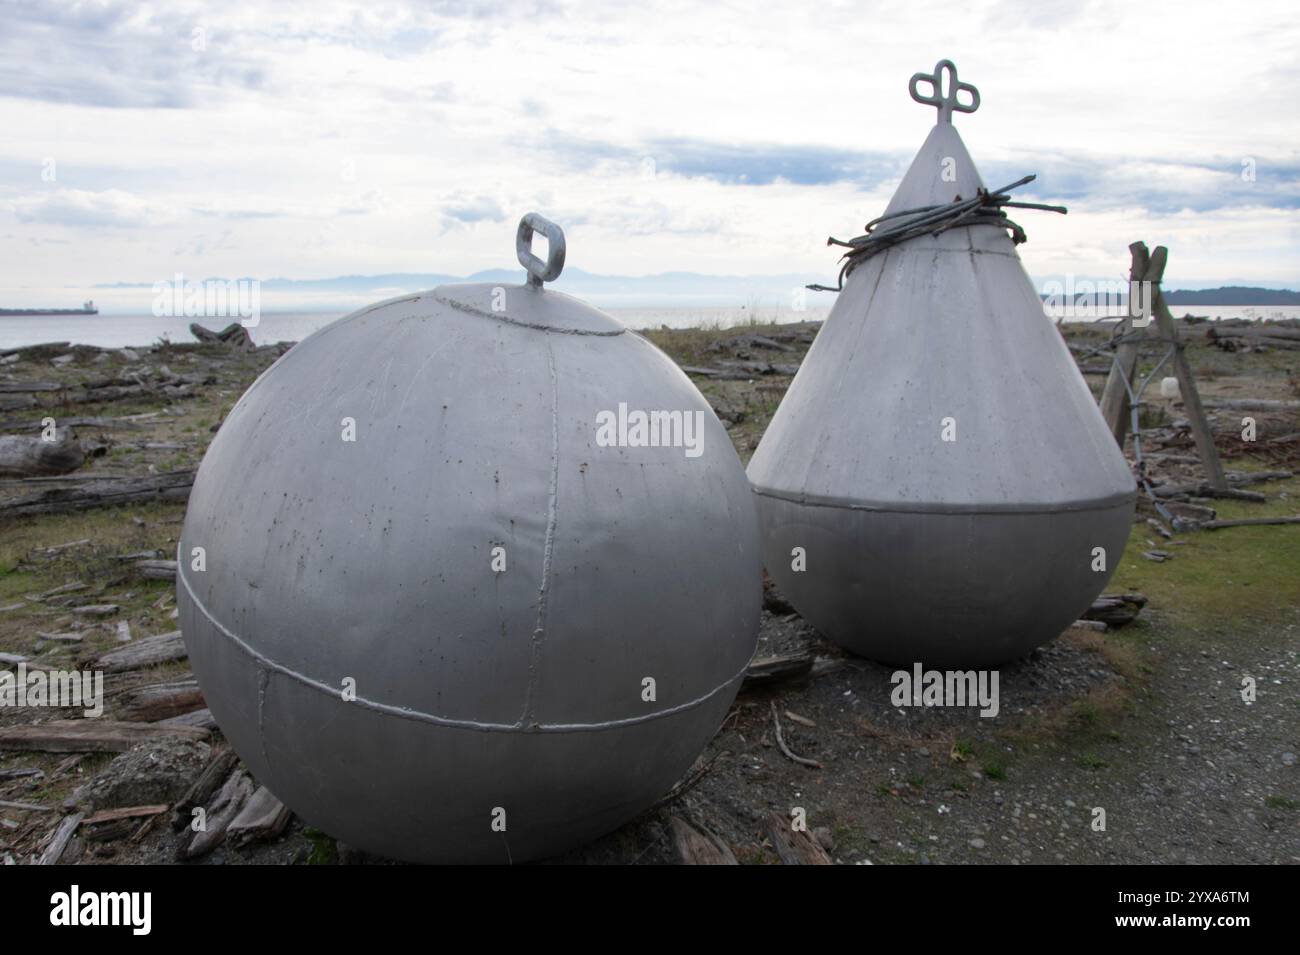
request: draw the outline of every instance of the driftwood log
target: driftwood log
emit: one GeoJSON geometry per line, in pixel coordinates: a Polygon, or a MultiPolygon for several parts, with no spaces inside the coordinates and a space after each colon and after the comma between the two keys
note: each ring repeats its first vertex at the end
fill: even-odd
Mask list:
{"type": "Polygon", "coordinates": [[[39,403],[33,395],[27,394],[28,395],[4,396],[0,396],[0,411],[13,411],[24,410],[39,407],[39,403]]]}
{"type": "MultiPolygon", "coordinates": [[[[162,423],[158,421],[144,421],[123,417],[81,416],[79,417],[60,417],[57,422],[60,428],[71,428],[84,427],[105,430],[117,430],[138,431],[162,423]]],[[[44,430],[45,424],[42,418],[13,418],[0,420],[0,431],[15,432],[31,431],[38,432],[44,430]]]]}
{"type": "Polygon", "coordinates": [[[209,804],[205,808],[207,826],[194,834],[188,845],[183,844],[177,848],[177,860],[193,859],[204,855],[211,851],[225,838],[226,832],[254,792],[254,786],[248,774],[241,769],[236,769],[225,782],[209,804]]]}
{"type": "Polygon", "coordinates": [[[1231,472],[1225,477],[1230,486],[1221,488],[1212,486],[1207,481],[1176,485],[1163,485],[1155,487],[1153,491],[1157,497],[1164,498],[1185,495],[1200,497],[1217,497],[1244,500],[1260,503],[1266,499],[1262,493],[1241,490],[1239,486],[1278,480],[1285,480],[1294,476],[1290,471],[1267,471],[1265,472],[1231,472]]]}
{"type": "Polygon", "coordinates": [[[201,691],[195,679],[176,682],[155,684],[133,688],[125,693],[125,719],[134,722],[157,722],[200,709],[206,705],[201,691]]]}
{"type": "Polygon", "coordinates": [[[67,513],[99,507],[138,503],[151,500],[186,501],[193,483],[195,471],[189,469],[109,481],[90,481],[70,487],[53,488],[0,503],[0,515],[13,517],[19,516],[67,513]]]}
{"type": "Polygon", "coordinates": [[[175,580],[178,572],[178,564],[177,560],[153,559],[143,559],[135,562],[133,566],[144,577],[150,579],[158,579],[175,580]]]}
{"type": "Polygon", "coordinates": [[[0,383],[0,395],[14,395],[19,397],[0,399],[0,410],[13,410],[39,406],[35,394],[45,395],[50,405],[95,404],[137,398],[157,398],[172,400],[192,396],[195,392],[195,386],[207,383],[207,377],[190,375],[165,377],[152,381],[135,378],[104,379],[77,383],[65,383],[49,381],[33,381],[0,383]]]}
{"type": "Polygon", "coordinates": [[[1083,620],[1099,621],[1112,628],[1122,627],[1132,622],[1146,605],[1148,600],[1144,594],[1133,593],[1129,594],[1102,594],[1083,614],[1083,620]]]}
{"type": "Polygon", "coordinates": [[[1245,335],[1238,337],[1220,337],[1213,340],[1213,344],[1222,351],[1233,352],[1260,349],[1300,350],[1300,341],[1253,335],[1245,335]]]}
{"type": "Polygon", "coordinates": [[[1263,503],[1266,499],[1262,493],[1247,491],[1235,488],[1214,488],[1207,482],[1170,486],[1161,486],[1153,488],[1153,493],[1160,499],[1185,495],[1200,498],[1219,498],[1249,501],[1253,503],[1263,503]]]}
{"type": "Polygon", "coordinates": [[[19,381],[0,382],[0,394],[47,392],[56,392],[64,390],[67,386],[57,381],[49,380],[21,380],[19,381]]]}
{"type": "Polygon", "coordinates": [[[158,664],[187,658],[187,653],[181,631],[180,630],[142,639],[103,654],[95,660],[92,668],[109,673],[124,672],[158,664]]]}
{"type": "Polygon", "coordinates": [[[1206,337],[1212,341],[1221,339],[1236,338],[1242,339],[1267,338],[1300,342],[1300,330],[1285,326],[1279,326],[1273,323],[1265,322],[1241,326],[1228,326],[1221,323],[1212,323],[1207,328],[1206,337]]]}
{"type": "Polygon", "coordinates": [[[1185,501],[1168,500],[1164,502],[1164,507],[1176,518],[1185,521],[1203,521],[1214,520],[1217,516],[1217,511],[1212,507],[1185,501]]]}
{"type": "Polygon", "coordinates": [[[790,363],[774,363],[755,361],[727,360],[720,361],[717,367],[705,367],[684,365],[680,366],[681,370],[689,375],[720,380],[750,380],[758,377],[773,376],[792,376],[798,373],[799,365],[790,363]]]}
{"type": "Polygon", "coordinates": [[[198,341],[206,343],[218,343],[227,345],[233,348],[244,350],[251,350],[256,347],[247,330],[241,323],[232,323],[221,330],[215,332],[195,323],[190,324],[190,331],[198,341]]]}
{"type": "Polygon", "coordinates": [[[66,353],[71,343],[67,341],[42,343],[5,350],[0,358],[8,359],[12,356],[19,356],[19,360],[48,359],[66,353]]]}
{"type": "Polygon", "coordinates": [[[36,476],[65,474],[76,470],[84,464],[85,456],[80,445],[65,427],[55,431],[54,440],[48,441],[41,437],[8,435],[0,436],[0,477],[26,478],[36,476]]]}
{"type": "Polygon", "coordinates": [[[788,865],[833,865],[831,858],[807,830],[795,830],[790,819],[776,812],[771,812],[768,818],[771,841],[783,864],[788,865]]]}
{"type": "Polygon", "coordinates": [[[1251,411],[1300,411],[1300,401],[1294,400],[1248,399],[1207,399],[1204,403],[1206,407],[1217,409],[1251,411]]]}
{"type": "Polygon", "coordinates": [[[227,842],[235,848],[252,842],[270,840],[281,834],[289,823],[292,813],[264,786],[258,788],[227,828],[227,842]]]}
{"type": "Polygon", "coordinates": [[[83,818],[84,813],[78,812],[66,816],[62,819],[52,835],[38,863],[40,865],[53,865],[58,863],[73,835],[83,818]]]}
{"type": "Polygon", "coordinates": [[[207,707],[159,721],[159,725],[191,726],[213,731],[219,728],[210,711],[207,707]]]}
{"type": "Polygon", "coordinates": [[[1212,520],[1198,525],[1202,530],[1214,530],[1233,527],[1300,524],[1300,515],[1226,520],[1212,520]]]}
{"type": "Polygon", "coordinates": [[[713,832],[702,833],[677,815],[670,817],[670,827],[676,852],[682,864],[691,865],[738,865],[738,861],[730,849],[713,832]]]}
{"type": "Polygon", "coordinates": [[[814,659],[811,652],[805,651],[792,654],[768,656],[754,659],[747,669],[742,685],[742,692],[808,675],[813,671],[814,659]]]}
{"type": "Polygon", "coordinates": [[[238,756],[228,747],[223,745],[214,748],[205,767],[186,793],[173,807],[172,828],[177,831],[190,824],[193,809],[205,805],[235,768],[238,762],[238,756]]]}
{"type": "Polygon", "coordinates": [[[0,727],[0,750],[51,752],[124,752],[141,742],[171,737],[180,739],[203,740],[210,735],[208,731],[192,727],[168,726],[97,719],[74,719],[0,727]]]}

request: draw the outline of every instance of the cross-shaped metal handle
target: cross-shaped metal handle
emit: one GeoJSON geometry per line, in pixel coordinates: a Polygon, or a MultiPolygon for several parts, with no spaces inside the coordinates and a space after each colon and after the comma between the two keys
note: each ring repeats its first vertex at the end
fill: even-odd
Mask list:
{"type": "Polygon", "coordinates": [[[951,123],[951,116],[954,111],[968,113],[976,112],[980,104],[980,95],[976,87],[971,84],[959,82],[956,68],[953,62],[945,59],[938,62],[932,75],[921,71],[913,75],[909,83],[909,93],[914,100],[920,103],[937,107],[939,115],[938,123],[951,123]],[[933,92],[927,96],[922,96],[918,90],[918,82],[930,83],[933,92]],[[957,94],[964,91],[970,94],[971,102],[967,105],[960,103],[957,94]],[[949,80],[947,95],[943,91],[943,74],[946,69],[949,80]]]}

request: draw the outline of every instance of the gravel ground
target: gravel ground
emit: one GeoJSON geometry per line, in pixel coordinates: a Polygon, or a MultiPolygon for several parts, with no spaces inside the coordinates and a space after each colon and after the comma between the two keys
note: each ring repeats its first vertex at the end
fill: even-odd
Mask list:
{"type": "Polygon", "coordinates": [[[751,861],[775,861],[765,838],[766,812],[806,808],[808,821],[837,861],[884,863],[1300,863],[1300,828],[1297,816],[1297,625],[1290,624],[1247,643],[1212,639],[1203,646],[1147,643],[1149,631],[1105,636],[1075,629],[1020,663],[1001,670],[1002,714],[982,719],[973,710],[894,708],[889,702],[889,669],[857,661],[807,685],[742,699],[738,716],[710,748],[724,753],[710,774],[676,809],[716,832],[751,861]],[[794,753],[822,761],[824,771],[795,765],[774,746],[769,697],[784,710],[815,720],[816,729],[783,720],[783,733],[794,753]],[[1241,678],[1247,674],[1257,681],[1257,702],[1242,702],[1241,678]],[[1092,828],[1095,807],[1105,809],[1105,831],[1092,828]]]}

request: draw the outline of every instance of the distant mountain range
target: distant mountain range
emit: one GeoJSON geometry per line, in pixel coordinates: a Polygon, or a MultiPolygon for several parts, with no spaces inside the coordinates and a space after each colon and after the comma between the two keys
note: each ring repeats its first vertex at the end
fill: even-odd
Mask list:
{"type": "MultiPolygon", "coordinates": [[[[646,276],[599,275],[567,267],[558,281],[549,286],[605,306],[722,307],[775,304],[793,308],[799,295],[809,307],[828,307],[833,301],[833,294],[803,291],[806,284],[834,282],[834,269],[824,274],[786,274],[755,276],[709,275],[685,272],[669,272],[646,276]]],[[[395,273],[372,275],[351,275],[317,279],[270,278],[259,282],[263,301],[283,299],[368,302],[447,284],[468,283],[519,284],[525,280],[524,270],[493,269],[462,276],[434,273],[395,273]]],[[[103,289],[149,289],[152,283],[119,283],[95,287],[103,289]]]]}
{"type": "Polygon", "coordinates": [[[1220,288],[1197,290],[1177,290],[1164,292],[1164,299],[1168,305],[1195,306],[1300,306],[1300,292],[1285,289],[1281,290],[1239,286],[1225,286],[1220,288]]]}
{"type": "MultiPolygon", "coordinates": [[[[568,267],[553,287],[606,307],[713,307],[764,306],[825,308],[834,303],[834,293],[804,291],[809,283],[834,284],[836,271],[833,267],[822,274],[712,275],[687,272],[668,272],[644,276],[599,275],[568,267]]],[[[513,284],[524,281],[523,270],[494,269],[463,276],[435,273],[392,273],[372,275],[350,275],[316,279],[271,278],[260,281],[264,307],[280,307],[291,302],[314,308],[359,305],[441,285],[467,282],[513,284]]],[[[1233,285],[1214,288],[1165,291],[1165,299],[1170,306],[1300,306],[1300,292],[1286,289],[1233,285]]],[[[95,286],[107,290],[150,290],[153,283],[125,282],[95,286]]],[[[1078,289],[1080,279],[1069,284],[1078,289]]],[[[209,281],[229,281],[210,277],[209,281]]]]}
{"type": "MultiPolygon", "coordinates": [[[[1168,306],[1199,307],[1241,307],[1300,306],[1300,293],[1292,290],[1241,286],[1223,286],[1219,288],[1163,291],[1164,298],[1168,306]]],[[[1092,293],[1075,291],[1075,304],[1082,305],[1089,304],[1092,293]]],[[[1122,292],[1112,298],[1115,304],[1124,304],[1127,300],[1127,294],[1122,292]]],[[[1057,300],[1061,298],[1059,293],[1044,293],[1039,296],[1046,301],[1050,299],[1057,300]]]]}

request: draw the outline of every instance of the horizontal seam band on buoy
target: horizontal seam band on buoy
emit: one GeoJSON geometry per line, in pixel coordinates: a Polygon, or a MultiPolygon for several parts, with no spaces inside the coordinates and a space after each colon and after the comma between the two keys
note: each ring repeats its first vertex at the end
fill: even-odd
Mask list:
{"type": "MultiPolygon", "coordinates": [[[[667,709],[644,715],[597,723],[558,723],[554,724],[492,723],[449,718],[371,700],[358,696],[346,703],[388,715],[448,727],[486,732],[563,733],[607,730],[644,723],[692,709],[706,702],[744,677],[750,663],[747,659],[740,671],[727,681],[702,696],[667,709]]],[[[183,570],[182,561],[177,569],[177,576],[199,612],[220,632],[259,664],[306,686],[338,698],[341,688],[326,684],[298,672],[263,655],[213,617],[192,589],[183,570]]]]}
{"type": "Polygon", "coordinates": [[[874,512],[958,515],[1014,515],[1051,514],[1066,512],[1100,510],[1125,504],[1137,499],[1136,489],[1102,498],[1056,504],[961,504],[853,501],[846,499],[771,490],[752,485],[753,494],[805,506],[874,512]]]}
{"type": "Polygon", "coordinates": [[[435,290],[433,294],[436,300],[458,310],[471,315],[493,319],[510,325],[560,334],[601,337],[613,337],[622,335],[628,330],[624,328],[603,331],[572,328],[560,328],[540,323],[527,322],[512,318],[503,313],[487,311],[445,296],[435,290]]]}

